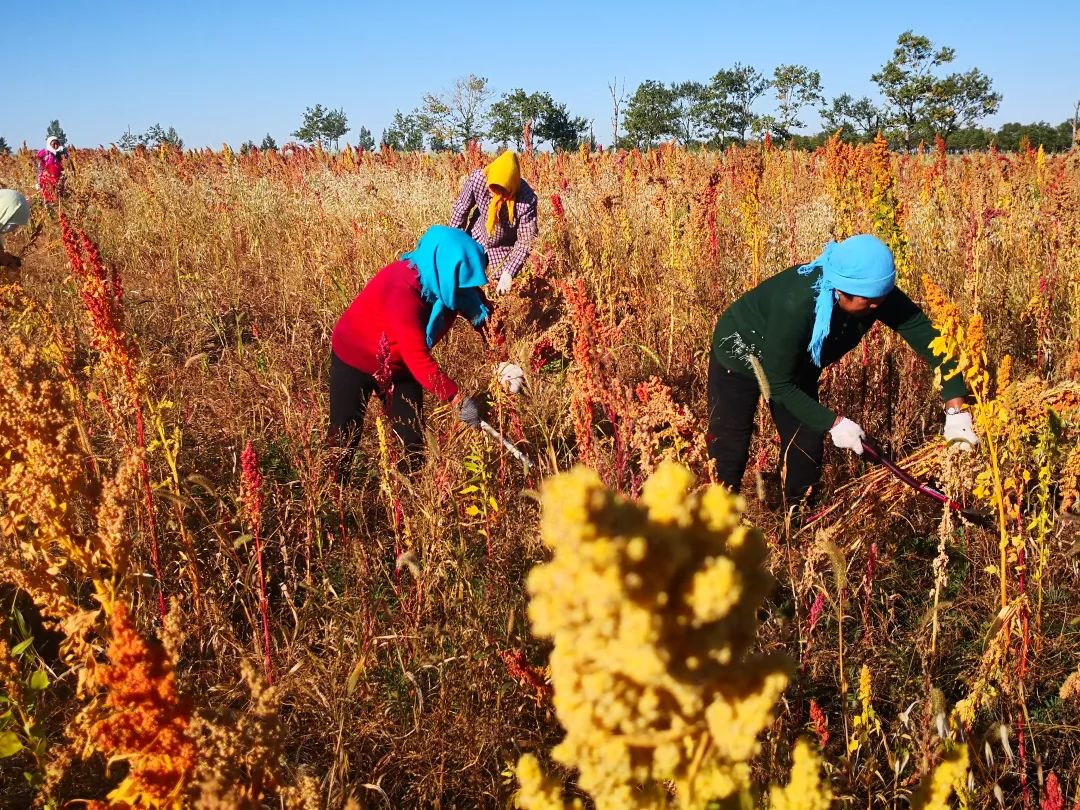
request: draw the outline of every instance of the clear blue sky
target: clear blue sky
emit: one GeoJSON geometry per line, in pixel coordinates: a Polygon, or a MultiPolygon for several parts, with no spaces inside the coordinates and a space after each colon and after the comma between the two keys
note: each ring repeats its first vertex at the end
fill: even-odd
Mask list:
{"type": "Polygon", "coordinates": [[[114,142],[128,126],[138,133],[154,123],[176,127],[188,146],[233,144],[271,134],[282,144],[297,127],[305,107],[317,103],[346,109],[354,137],[363,124],[378,138],[397,108],[407,112],[418,106],[425,92],[446,90],[456,78],[472,73],[487,77],[497,94],[517,87],[547,91],[577,114],[594,120],[597,140],[610,141],[610,101],[606,85],[617,75],[629,94],[643,79],[705,81],[717,70],[741,61],[769,74],[778,63],[800,63],[820,71],[827,99],[844,92],[877,97],[869,77],[890,57],[898,34],[909,28],[957,51],[952,69],[981,68],[1004,96],[1000,112],[986,123],[1067,119],[1080,95],[1080,2],[864,2],[670,2],[650,3],[589,1],[540,3],[407,0],[336,4],[224,1],[163,4],[58,1],[9,3],[0,16],[8,74],[0,101],[0,134],[13,145],[42,143],[48,122],[57,117],[74,145],[89,146],[114,142]],[[501,30],[487,21],[499,18],[501,30]]]}

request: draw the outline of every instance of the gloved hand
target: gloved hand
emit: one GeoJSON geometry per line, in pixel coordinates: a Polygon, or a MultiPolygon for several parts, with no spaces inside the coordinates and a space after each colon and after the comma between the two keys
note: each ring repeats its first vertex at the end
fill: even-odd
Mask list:
{"type": "Polygon", "coordinates": [[[962,411],[958,413],[946,415],[944,430],[944,437],[948,444],[956,441],[960,442],[960,447],[965,451],[969,451],[980,444],[980,439],[974,430],[972,417],[969,411],[962,411]]]}
{"type": "Polygon", "coordinates": [[[482,418],[480,404],[478,400],[474,397],[465,397],[461,400],[458,414],[462,421],[466,422],[470,427],[479,428],[482,418]]]}
{"type": "Polygon", "coordinates": [[[509,271],[503,271],[500,277],[496,290],[496,294],[501,296],[506,294],[511,290],[512,282],[512,277],[509,271]]]}
{"type": "Polygon", "coordinates": [[[862,439],[866,436],[860,425],[845,417],[841,417],[837,423],[829,431],[833,444],[839,448],[852,450],[858,455],[862,455],[863,451],[862,439]]]}
{"type": "Polygon", "coordinates": [[[499,381],[503,388],[514,394],[519,393],[524,384],[525,380],[524,372],[521,367],[515,364],[504,362],[497,367],[496,371],[499,381]]]}

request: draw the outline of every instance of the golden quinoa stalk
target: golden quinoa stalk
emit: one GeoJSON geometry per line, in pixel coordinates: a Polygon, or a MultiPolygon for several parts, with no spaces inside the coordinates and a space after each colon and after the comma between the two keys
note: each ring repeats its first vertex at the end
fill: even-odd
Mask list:
{"type": "MultiPolygon", "coordinates": [[[[593,797],[597,808],[639,808],[668,806],[672,786],[677,807],[692,808],[750,789],[749,758],[757,751],[757,735],[771,723],[773,706],[787,683],[788,662],[783,656],[748,657],[757,629],[756,611],[773,581],[762,565],[768,550],[760,532],[741,523],[742,499],[715,485],[691,494],[692,474],[676,462],[663,462],[645,484],[640,502],[630,502],[604,488],[595,472],[581,467],[552,479],[545,488],[541,536],[554,553],[551,562],[535,567],[528,580],[533,631],[555,641],[550,663],[556,714],[568,734],[551,754],[558,763],[581,772],[577,783],[593,797]]],[[[522,808],[552,806],[551,785],[530,757],[519,764],[522,808]]]]}

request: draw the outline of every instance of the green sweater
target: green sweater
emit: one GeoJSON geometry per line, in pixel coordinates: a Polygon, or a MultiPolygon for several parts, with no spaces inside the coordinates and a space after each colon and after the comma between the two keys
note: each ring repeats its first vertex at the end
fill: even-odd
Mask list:
{"type": "MultiPolygon", "coordinates": [[[[812,287],[820,275],[820,269],[801,276],[796,265],[768,279],[736,300],[719,318],[713,334],[712,351],[714,359],[725,368],[738,373],[754,374],[746,356],[752,354],[758,358],[770,387],[771,400],[783,406],[804,424],[823,434],[832,427],[837,416],[807,392],[815,390],[821,371],[812,361],[808,349],[814,321],[816,292],[812,287]]],[[[880,321],[901,335],[906,342],[933,367],[941,366],[944,377],[953,367],[952,363],[941,365],[928,346],[939,334],[920,308],[899,289],[894,288],[872,314],[859,319],[834,306],[830,330],[822,346],[821,359],[824,367],[834,363],[857,345],[876,321],[880,321]]],[[[965,396],[967,391],[961,375],[943,381],[943,400],[965,396]]]]}

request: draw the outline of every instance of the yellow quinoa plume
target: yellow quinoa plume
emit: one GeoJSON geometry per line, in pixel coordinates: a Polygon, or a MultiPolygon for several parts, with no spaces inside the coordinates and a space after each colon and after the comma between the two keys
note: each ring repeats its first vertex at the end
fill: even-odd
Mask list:
{"type": "Polygon", "coordinates": [[[967,746],[961,745],[947,754],[932,774],[925,778],[917,792],[912,796],[911,806],[913,810],[951,810],[949,802],[950,795],[955,791],[961,799],[965,786],[969,762],[967,746]]]}
{"type": "Polygon", "coordinates": [[[828,783],[821,778],[822,759],[809,742],[800,739],[794,750],[793,763],[789,783],[786,787],[774,786],[769,795],[768,810],[828,810],[832,805],[832,792],[828,783]]]}
{"type": "MultiPolygon", "coordinates": [[[[534,632],[555,642],[550,661],[555,710],[567,736],[551,753],[556,762],[579,771],[578,785],[592,796],[598,810],[673,806],[693,809],[749,789],[749,759],[757,750],[757,735],[771,722],[773,706],[787,683],[788,661],[782,657],[746,658],[757,631],[756,611],[773,580],[762,566],[768,550],[760,532],[740,523],[743,500],[714,485],[692,495],[693,475],[677,462],[663,462],[647,482],[637,504],[605,489],[596,473],[580,467],[551,480],[545,488],[541,536],[554,553],[551,562],[535,567],[529,576],[530,618],[534,632]]],[[[519,762],[521,808],[562,806],[535,759],[519,762]]]]}

